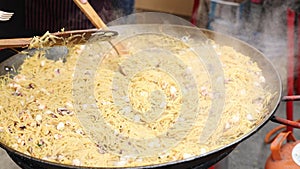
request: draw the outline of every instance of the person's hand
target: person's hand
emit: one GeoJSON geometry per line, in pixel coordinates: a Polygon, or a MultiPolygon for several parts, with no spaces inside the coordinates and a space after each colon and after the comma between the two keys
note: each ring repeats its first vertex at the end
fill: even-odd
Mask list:
{"type": "Polygon", "coordinates": [[[84,4],[88,2],[88,0],[80,0],[82,4],[83,3],[84,4]]]}

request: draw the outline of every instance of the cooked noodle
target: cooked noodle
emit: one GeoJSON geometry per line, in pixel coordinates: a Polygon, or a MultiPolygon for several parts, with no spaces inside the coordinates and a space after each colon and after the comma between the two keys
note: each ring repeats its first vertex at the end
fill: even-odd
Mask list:
{"type": "MultiPolygon", "coordinates": [[[[258,65],[249,57],[237,52],[233,48],[226,46],[220,46],[212,42],[219,57],[222,62],[225,78],[225,91],[226,95],[224,108],[216,129],[205,144],[200,144],[199,139],[208,116],[211,104],[214,97],[210,79],[204,66],[194,62],[192,54],[187,47],[179,43],[171,42],[163,37],[149,35],[144,39],[150,39],[154,46],[164,43],[166,49],[171,48],[177,57],[186,65],[188,69],[193,71],[193,76],[197,84],[197,89],[199,97],[199,112],[191,129],[179,143],[170,149],[163,152],[146,157],[122,155],[122,150],[126,151],[126,147],[118,147],[120,154],[110,153],[109,147],[94,139],[82,124],[83,120],[77,117],[82,112],[74,107],[78,102],[82,109],[90,105],[83,105],[84,97],[80,100],[74,100],[73,87],[84,77],[74,77],[74,72],[82,47],[78,46],[71,48],[66,62],[49,60],[43,52],[37,52],[34,56],[27,58],[18,71],[18,75],[10,79],[8,74],[1,77],[0,124],[0,139],[2,143],[21,152],[37,158],[65,164],[100,167],[117,166],[136,166],[157,164],[187,158],[209,152],[235,141],[259,124],[268,111],[267,106],[273,94],[266,90],[265,79],[258,65]]],[[[126,77],[126,67],[131,67],[123,61],[128,59],[128,55],[119,57],[110,52],[101,63],[100,68],[95,72],[96,76],[92,85],[87,83],[87,88],[94,87],[95,107],[100,109],[101,115],[115,132],[129,138],[152,138],[167,130],[178,120],[180,107],[184,97],[183,92],[176,80],[177,77],[171,76],[166,71],[158,69],[152,69],[139,72],[132,77],[126,77]],[[121,115],[118,107],[114,104],[113,91],[113,79],[119,77],[130,79],[128,90],[128,100],[134,109],[143,113],[133,116],[133,122],[121,115]],[[151,108],[150,96],[152,92],[158,90],[165,94],[165,101],[160,106],[165,110],[155,121],[147,122],[146,112],[151,108]]],[[[142,45],[138,39],[131,39],[130,43],[141,47],[142,45]]],[[[129,48],[129,53],[133,55],[136,49],[129,48]]],[[[164,146],[157,143],[148,143],[152,146],[164,146]]],[[[137,147],[137,150],[147,148],[148,144],[143,147],[137,147]]],[[[107,142],[109,138],[100,138],[107,142]]],[[[103,130],[100,134],[107,132],[103,130]]]]}

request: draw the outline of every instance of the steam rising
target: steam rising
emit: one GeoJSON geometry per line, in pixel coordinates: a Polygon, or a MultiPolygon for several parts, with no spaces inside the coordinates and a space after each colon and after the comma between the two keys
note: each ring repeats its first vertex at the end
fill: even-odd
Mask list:
{"type": "Polygon", "coordinates": [[[265,0],[262,4],[248,3],[242,4],[243,10],[239,21],[237,21],[236,16],[236,7],[231,7],[218,5],[215,12],[215,16],[220,16],[209,24],[212,29],[216,31],[228,34],[247,42],[265,54],[265,55],[274,65],[281,77],[284,88],[286,88],[287,70],[287,40],[286,19],[287,5],[285,1],[265,0]]]}

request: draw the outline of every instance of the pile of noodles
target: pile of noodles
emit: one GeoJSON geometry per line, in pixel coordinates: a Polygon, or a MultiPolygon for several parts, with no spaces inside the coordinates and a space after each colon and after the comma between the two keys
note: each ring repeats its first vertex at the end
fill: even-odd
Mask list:
{"type": "MultiPolygon", "coordinates": [[[[103,59],[94,74],[93,81],[85,81],[83,77],[73,76],[83,47],[79,46],[71,47],[65,63],[62,59],[58,61],[47,59],[44,52],[38,52],[33,56],[27,58],[18,70],[18,74],[12,78],[7,75],[3,75],[0,80],[0,93],[1,97],[0,104],[0,141],[9,147],[34,157],[59,163],[83,166],[103,167],[114,166],[137,166],[157,164],[183,159],[209,152],[235,141],[255,127],[268,112],[267,105],[273,94],[265,89],[265,79],[262,74],[261,70],[251,58],[235,51],[233,48],[212,43],[222,63],[225,82],[225,102],[220,121],[216,122],[216,129],[205,143],[200,142],[200,136],[203,131],[214,97],[210,78],[206,70],[205,66],[193,61],[194,57],[191,51],[182,42],[175,42],[162,36],[146,35],[142,41],[150,40],[146,44],[152,43],[153,46],[159,46],[163,44],[163,48],[170,49],[175,56],[191,71],[195,80],[199,98],[198,105],[188,105],[199,108],[191,128],[179,142],[171,148],[157,154],[152,154],[145,156],[122,154],[122,152],[130,151],[128,147],[120,145],[106,137],[113,130],[115,135],[121,135],[126,138],[146,139],[155,137],[168,130],[178,120],[186,120],[187,122],[192,119],[178,119],[181,113],[180,108],[183,101],[183,92],[176,79],[177,74],[170,76],[167,71],[155,68],[138,72],[132,77],[126,76],[126,71],[124,67],[131,67],[124,62],[142,46],[141,39],[136,38],[122,44],[128,49],[126,55],[116,55],[112,52],[107,54],[103,59]],[[93,128],[103,137],[98,140],[91,136],[94,132],[86,129],[87,122],[78,117],[87,109],[92,109],[90,105],[84,105],[85,97],[74,94],[74,85],[84,86],[94,91],[93,96],[95,103],[92,107],[98,109],[100,115],[112,129],[108,130],[93,128]],[[151,107],[151,99],[158,99],[150,95],[154,91],[161,91],[166,96],[160,105],[164,112],[156,119],[147,123],[146,113],[151,107]],[[128,97],[124,99],[131,105],[131,109],[114,104],[114,93],[118,90],[115,88],[128,88],[128,97]],[[131,82],[126,86],[114,86],[114,78],[123,78],[131,82]],[[124,111],[130,113],[134,109],[142,114],[132,116],[133,120],[124,117],[124,111]],[[110,147],[102,142],[111,142],[118,151],[110,151],[110,147]],[[130,49],[129,44],[137,47],[130,49]]],[[[159,140],[137,148],[137,151],[149,148],[165,148],[159,140]]],[[[138,64],[141,60],[132,58],[133,62],[138,64]]],[[[91,64],[88,61],[79,64],[91,64]]],[[[175,61],[169,64],[177,64],[175,61]]],[[[152,60],[142,60],[146,62],[152,60]]]]}

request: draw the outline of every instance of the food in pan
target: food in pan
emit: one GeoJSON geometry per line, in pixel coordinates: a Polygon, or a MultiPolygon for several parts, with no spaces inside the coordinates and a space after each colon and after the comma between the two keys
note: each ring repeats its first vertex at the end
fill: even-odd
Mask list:
{"type": "MultiPolygon", "coordinates": [[[[11,78],[9,74],[1,76],[0,103],[0,142],[8,146],[33,157],[54,162],[79,166],[106,167],[135,166],[150,165],[174,161],[204,154],[233,142],[254,128],[264,117],[269,112],[267,106],[273,94],[268,91],[266,82],[261,70],[251,58],[236,51],[231,47],[218,45],[213,42],[209,42],[214,48],[221,61],[224,73],[225,95],[224,107],[219,121],[215,122],[215,129],[206,142],[200,142],[200,137],[209,115],[213,99],[217,97],[213,92],[211,81],[205,66],[194,61],[193,53],[184,43],[160,36],[148,34],[144,36],[142,40],[136,37],[122,43],[128,51],[126,55],[120,57],[113,52],[108,53],[102,60],[97,70],[93,72],[85,71],[86,75],[93,74],[93,81],[85,84],[83,76],[74,76],[79,64],[91,64],[90,62],[84,63],[77,63],[85,46],[78,46],[72,47],[65,61],[61,60],[57,61],[47,59],[44,52],[40,51],[31,57],[26,58],[24,62],[18,70],[18,74],[11,78]],[[181,138],[179,143],[168,149],[158,139],[136,148],[137,150],[161,148],[165,150],[157,154],[151,154],[147,156],[129,155],[124,152],[131,148],[132,143],[127,142],[127,147],[105,137],[101,138],[105,142],[111,142],[115,149],[91,136],[92,132],[85,128],[88,122],[78,116],[85,110],[95,108],[99,110],[99,114],[111,128],[114,133],[109,133],[118,136],[122,135],[124,140],[128,138],[154,138],[161,133],[166,132],[177,121],[188,121],[192,119],[180,119],[180,106],[183,102],[184,92],[179,83],[175,72],[169,72],[161,68],[160,64],[167,60],[158,60],[157,65],[151,69],[138,71],[132,76],[128,76],[128,68],[133,68],[140,62],[139,57],[129,57],[137,53],[137,49],[145,47],[142,42],[148,45],[159,46],[163,43],[163,48],[170,50],[179,59],[163,64],[187,65],[184,70],[191,72],[196,83],[197,95],[199,100],[198,105],[190,105],[199,108],[190,130],[181,138]],[[161,99],[151,95],[155,91],[159,91],[165,95],[158,106],[164,111],[158,116],[153,116],[153,121],[147,122],[152,117],[144,113],[151,109],[152,99],[161,99]],[[91,88],[94,92],[91,97],[95,99],[94,104],[83,104],[85,97],[76,94],[75,88],[80,82],[87,88],[91,88]],[[116,107],[114,95],[120,87],[127,88],[128,97],[120,98],[124,101],[116,107]],[[115,87],[114,83],[119,77],[130,82],[115,87]],[[143,113],[130,115],[133,109],[143,113]],[[125,102],[132,107],[126,107],[125,102]],[[131,49],[129,45],[137,47],[131,49]],[[129,58],[130,64],[126,65],[129,58]],[[124,118],[128,112],[128,118],[124,118]]],[[[99,130],[100,136],[111,130],[99,130]]],[[[154,61],[151,59],[144,59],[143,62],[154,61]]]]}

